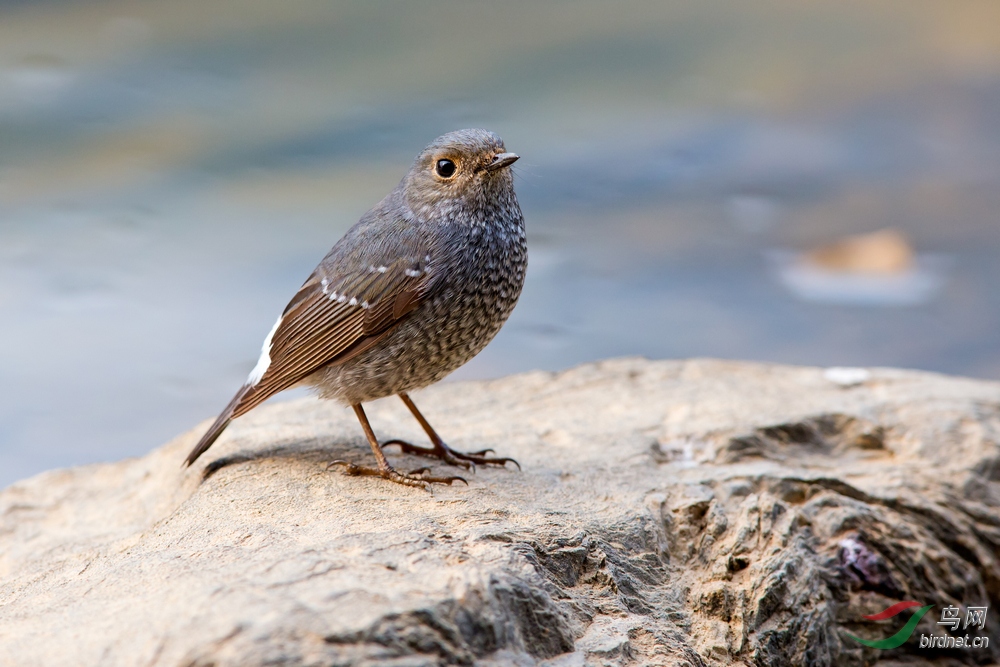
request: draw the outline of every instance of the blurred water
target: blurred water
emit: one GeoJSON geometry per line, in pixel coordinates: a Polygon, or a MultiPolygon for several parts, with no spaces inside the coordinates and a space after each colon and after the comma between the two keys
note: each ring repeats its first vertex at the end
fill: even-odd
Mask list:
{"type": "Polygon", "coordinates": [[[0,2],[0,485],[49,467],[138,455],[217,412],[247,375],[275,315],[335,239],[396,183],[419,148],[444,131],[471,126],[494,128],[519,155],[517,188],[529,226],[530,270],[522,302],[494,344],[454,376],[472,379],[632,353],[657,357],[715,356],[825,365],[896,365],[1000,379],[1000,223],[1000,4],[915,2],[487,3],[251,3],[244,0],[123,2],[0,2]],[[922,255],[936,258],[933,289],[911,301],[808,301],[783,284],[772,257],[841,236],[889,226],[904,230],[922,255]]]}

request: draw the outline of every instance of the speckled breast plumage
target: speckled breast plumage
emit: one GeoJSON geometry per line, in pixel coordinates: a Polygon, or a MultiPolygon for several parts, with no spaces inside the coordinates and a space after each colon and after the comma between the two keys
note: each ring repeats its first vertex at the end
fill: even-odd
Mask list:
{"type": "Polygon", "coordinates": [[[441,272],[440,282],[432,295],[373,348],[346,362],[325,366],[307,378],[304,384],[313,386],[321,397],[351,404],[364,402],[430,385],[457,369],[481,351],[496,335],[511,313],[522,290],[527,264],[527,249],[523,217],[512,192],[492,206],[460,213],[464,224],[450,225],[426,221],[427,233],[447,235],[438,245],[455,249],[430,264],[426,270],[441,272]]]}

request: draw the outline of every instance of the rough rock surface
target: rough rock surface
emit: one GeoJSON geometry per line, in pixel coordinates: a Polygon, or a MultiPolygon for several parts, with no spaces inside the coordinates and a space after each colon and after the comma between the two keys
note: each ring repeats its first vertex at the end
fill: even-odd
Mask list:
{"type": "MultiPolygon", "coordinates": [[[[570,666],[587,664],[722,665],[991,663],[1000,658],[998,648],[927,651],[912,640],[892,652],[864,648],[846,634],[878,639],[895,632],[905,615],[878,624],[861,619],[903,599],[938,605],[990,605],[985,633],[1000,643],[996,606],[1000,590],[1000,384],[914,372],[874,368],[869,374],[706,360],[664,363],[625,358],[554,374],[538,372],[489,382],[439,385],[415,397],[434,425],[458,449],[494,448],[519,460],[524,470],[479,469],[468,486],[435,487],[433,493],[325,470],[333,458],[369,463],[372,457],[350,410],[311,399],[270,405],[236,422],[193,470],[179,467],[200,428],[137,460],[53,471],[13,485],[0,493],[0,665],[416,665],[457,664],[570,666]]],[[[399,400],[374,403],[368,413],[379,436],[423,439],[399,400]]],[[[932,612],[923,618],[917,632],[943,634],[932,612]]],[[[398,454],[389,458],[406,470],[427,460],[398,454]]]]}

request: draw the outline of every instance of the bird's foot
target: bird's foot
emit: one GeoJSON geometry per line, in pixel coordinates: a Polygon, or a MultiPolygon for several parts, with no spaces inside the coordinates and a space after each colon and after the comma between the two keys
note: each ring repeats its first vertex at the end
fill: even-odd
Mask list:
{"type": "Polygon", "coordinates": [[[342,460],[337,460],[328,464],[327,469],[336,466],[343,466],[345,474],[352,476],[377,476],[390,481],[408,486],[420,488],[427,490],[429,484],[436,483],[451,485],[454,481],[460,481],[468,485],[468,481],[461,477],[455,476],[439,477],[428,475],[429,468],[420,468],[404,474],[397,471],[389,465],[384,468],[376,468],[361,466],[342,460]]]}
{"type": "Polygon", "coordinates": [[[403,453],[407,453],[439,459],[451,465],[457,466],[467,469],[474,469],[475,465],[496,465],[503,466],[508,462],[514,463],[520,471],[521,467],[518,462],[511,458],[486,456],[487,453],[496,453],[490,448],[474,452],[464,453],[453,450],[444,443],[435,443],[434,447],[420,447],[398,439],[389,441],[383,444],[383,448],[390,445],[398,445],[403,453]]]}

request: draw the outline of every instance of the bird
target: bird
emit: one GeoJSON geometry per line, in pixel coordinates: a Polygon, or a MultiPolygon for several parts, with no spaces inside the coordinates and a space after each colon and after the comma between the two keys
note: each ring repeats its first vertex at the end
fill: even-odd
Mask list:
{"type": "Polygon", "coordinates": [[[518,465],[513,459],[493,456],[492,448],[466,454],[449,448],[414,404],[408,393],[437,382],[478,354],[495,336],[511,314],[522,291],[528,261],[524,219],[515,192],[511,166],[518,158],[495,133],[482,129],[464,129],[442,135],[423,148],[397,186],[368,212],[335,244],[289,302],[264,340],[259,360],[240,389],[192,449],[185,462],[189,467],[213,444],[230,423],[275,394],[295,386],[309,386],[319,397],[351,406],[377,461],[374,468],[336,460],[348,475],[376,476],[404,485],[425,488],[434,483],[468,482],[459,476],[429,476],[427,467],[403,473],[390,466],[382,447],[399,446],[403,452],[435,458],[465,469],[478,465],[518,465]],[[427,434],[432,446],[423,448],[398,439],[379,444],[363,408],[365,402],[397,394],[427,434]]]}

